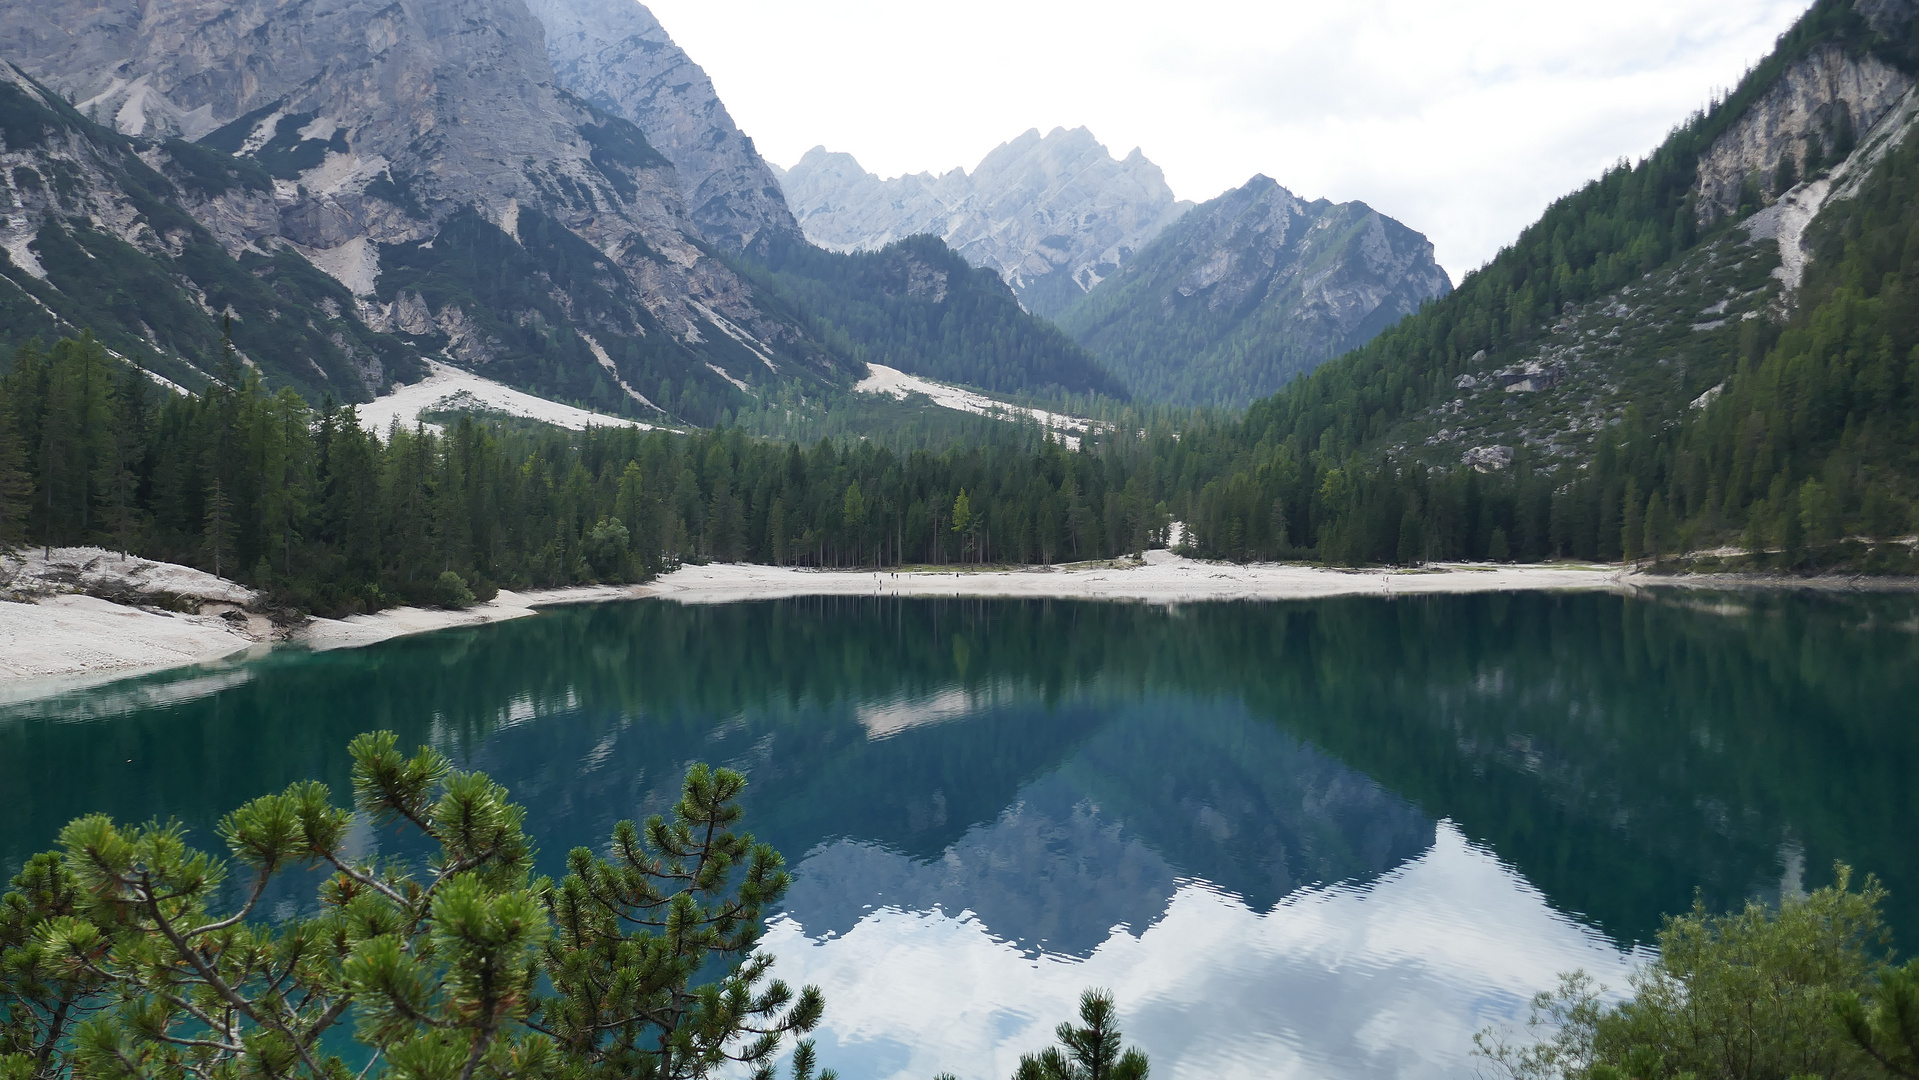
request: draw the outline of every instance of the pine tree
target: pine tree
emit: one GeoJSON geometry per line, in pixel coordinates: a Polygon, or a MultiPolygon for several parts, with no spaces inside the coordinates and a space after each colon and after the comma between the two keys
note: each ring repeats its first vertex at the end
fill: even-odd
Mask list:
{"type": "Polygon", "coordinates": [[[966,543],[977,527],[970,497],[966,489],[961,489],[953,504],[951,530],[961,538],[961,563],[965,561],[966,543]]]}
{"type": "Polygon", "coordinates": [[[112,457],[109,381],[104,352],[88,333],[77,339],[65,339],[55,344],[48,358],[40,432],[38,488],[42,517],[43,545],[89,541],[112,457]]]}
{"type": "Polygon", "coordinates": [[[150,382],[142,369],[130,365],[112,397],[109,436],[109,455],[102,472],[107,501],[108,529],[116,548],[124,554],[129,553],[136,544],[142,516],[138,502],[139,473],[149,437],[151,414],[148,398],[150,382]]]}
{"type": "MultiPolygon", "coordinates": [[[[698,765],[688,774],[672,820],[618,825],[607,859],[577,848],[559,884],[532,876],[534,845],[522,828],[524,810],[484,774],[460,771],[430,747],[403,756],[392,733],[375,731],[351,742],[353,811],[333,806],[328,785],[308,780],[246,803],[219,823],[228,858],[194,850],[178,824],[120,825],[99,813],[74,820],[60,833],[61,852],[33,855],[0,906],[0,1074],[25,1080],[65,1080],[109,1074],[203,1080],[240,1076],[334,1080],[355,1075],[338,1055],[354,1037],[365,1047],[362,1080],[428,1076],[464,1080],[698,1080],[738,1062],[767,1080],[783,1040],[813,1030],[825,1006],[819,990],[767,979],[773,959],[758,951],[763,915],[788,885],[779,854],[736,831],[742,776],[698,765]],[[434,857],[400,864],[355,855],[355,826],[409,831],[434,857]],[[313,914],[284,920],[262,919],[263,900],[314,876],[323,880],[313,914]]],[[[795,1056],[794,1080],[814,1080],[815,1054],[808,1043],[795,1056]]]]}
{"type": "Polygon", "coordinates": [[[1637,561],[1641,552],[1641,544],[1645,536],[1644,507],[1636,480],[1628,480],[1623,498],[1624,522],[1620,532],[1622,561],[1629,563],[1637,561]]]}
{"type": "Polygon", "coordinates": [[[25,540],[33,496],[31,477],[26,468],[26,452],[18,433],[4,381],[0,381],[0,554],[10,553],[25,540]]]}
{"type": "Polygon", "coordinates": [[[1060,1024],[1055,1033],[1061,1046],[1049,1047],[1037,1054],[1023,1056],[1014,1075],[1015,1080],[1146,1080],[1149,1073],[1148,1057],[1136,1048],[1121,1049],[1122,1036],[1118,1028],[1113,996],[1108,991],[1089,989],[1082,993],[1079,1012],[1083,1026],[1075,1028],[1070,1022],[1060,1024]]]}
{"type": "Polygon", "coordinates": [[[842,505],[843,522],[850,535],[854,552],[854,566],[862,565],[862,543],[867,514],[867,503],[856,480],[847,486],[842,505]]]}
{"type": "Polygon", "coordinates": [[[232,505],[222,478],[215,474],[207,491],[203,541],[203,546],[212,562],[215,577],[224,576],[223,570],[226,558],[233,552],[235,528],[232,516],[232,505]]]}

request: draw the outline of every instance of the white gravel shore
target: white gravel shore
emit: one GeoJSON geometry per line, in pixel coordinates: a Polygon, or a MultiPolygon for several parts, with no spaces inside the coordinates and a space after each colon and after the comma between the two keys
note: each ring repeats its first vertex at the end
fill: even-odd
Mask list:
{"type": "Polygon", "coordinates": [[[32,602],[0,602],[0,702],[50,693],[155,670],[218,660],[253,648],[257,642],[242,629],[217,616],[173,614],[124,605],[85,595],[59,595],[32,602]]]}
{"type": "Polygon", "coordinates": [[[1619,567],[1566,564],[1542,565],[1448,564],[1407,571],[1381,569],[1339,570],[1292,564],[1228,564],[1185,559],[1166,551],[1151,551],[1141,564],[1130,559],[1042,568],[929,570],[869,572],[824,571],[745,564],[692,565],[656,580],[641,592],[686,603],[715,603],[809,595],[863,595],[1117,600],[1168,603],[1215,600],[1286,600],[1352,595],[1399,595],[1528,590],[1589,590],[1621,587],[1629,578],[1619,567]]]}
{"type": "MultiPolygon", "coordinates": [[[[924,569],[902,572],[826,571],[745,564],[691,565],[643,586],[605,586],[501,593],[492,601],[463,611],[401,608],[341,620],[315,619],[290,634],[279,633],[261,617],[241,618],[227,601],[244,599],[246,590],[184,567],[132,561],[126,576],[207,597],[201,614],[179,614],[150,604],[120,603],[71,592],[0,604],[0,702],[170,667],[209,662],[283,639],[318,650],[358,647],[401,636],[525,617],[546,606],[655,597],[682,603],[719,603],[812,595],[1079,599],[1171,603],[1217,600],[1283,600],[1355,595],[1387,596],[1522,590],[1592,590],[1631,587],[1637,579],[1616,567],[1568,565],[1445,565],[1413,571],[1329,569],[1289,564],[1234,565],[1190,560],[1157,550],[1137,564],[1132,559],[1029,569],[924,569]]],[[[54,562],[108,566],[107,554],[84,548],[55,551],[54,562]]]]}
{"type": "Polygon", "coordinates": [[[647,594],[644,586],[589,586],[548,590],[502,591],[492,600],[466,609],[456,610],[403,607],[342,619],[314,619],[293,634],[293,640],[317,651],[364,646],[402,636],[453,628],[489,624],[530,616],[543,607],[568,604],[593,603],[637,598],[647,594]]]}

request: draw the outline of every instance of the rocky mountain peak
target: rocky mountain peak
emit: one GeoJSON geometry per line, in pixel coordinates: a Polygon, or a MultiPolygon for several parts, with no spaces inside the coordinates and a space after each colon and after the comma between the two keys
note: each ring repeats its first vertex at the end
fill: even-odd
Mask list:
{"type": "MultiPolygon", "coordinates": [[[[635,124],[556,84],[545,29],[521,0],[344,0],[330,4],[287,4],[272,0],[63,0],[58,4],[0,4],[0,53],[74,104],[78,114],[137,137],[140,159],[175,183],[184,209],[235,260],[301,258],[351,291],[341,314],[373,330],[543,392],[643,409],[673,393],[688,415],[717,416],[738,386],[785,370],[775,355],[802,335],[788,317],[763,311],[748,285],[705,247],[716,234],[744,244],[765,227],[794,229],[773,181],[743,137],[687,161],[713,165],[691,186],[635,124]],[[735,204],[713,193],[729,161],[759,176],[735,204]],[[688,191],[700,199],[705,226],[688,213],[688,191]]],[[[631,29],[656,59],[671,50],[644,8],[631,5],[607,32],[631,29]]],[[[67,229],[66,216],[49,207],[38,233],[67,229]]],[[[707,130],[735,130],[715,101],[707,130]]],[[[697,109],[691,86],[667,129],[697,109]]],[[[386,389],[384,375],[342,397],[386,389]]],[[[96,201],[105,206],[113,178],[103,173],[96,201]]],[[[241,310],[237,321],[279,316],[241,310]]]]}
{"type": "Polygon", "coordinates": [[[1241,405],[1271,393],[1290,379],[1358,345],[1452,287],[1425,236],[1361,203],[1301,199],[1263,173],[1187,213],[1058,319],[1059,324],[1142,396],[1193,404],[1241,405]]]}
{"type": "Polygon", "coordinates": [[[679,47],[648,9],[634,0],[527,0],[528,7],[545,28],[547,53],[560,86],[637,125],[652,145],[674,164],[689,215],[708,241],[738,253],[773,235],[798,236],[799,229],[771,170],[720,100],[704,70],[679,47]]]}
{"type": "Polygon", "coordinates": [[[1055,315],[1131,258],[1135,251],[1191,206],[1175,199],[1160,170],[1137,149],[1116,160],[1086,127],[1041,133],[1032,128],[988,153],[970,174],[959,168],[937,176],[926,172],[884,180],[863,170],[851,155],[815,148],[780,179],[788,202],[809,240],[835,250],[875,250],[909,235],[930,234],[939,236],[974,265],[1000,272],[1027,309],[1043,315],[1055,315]]]}

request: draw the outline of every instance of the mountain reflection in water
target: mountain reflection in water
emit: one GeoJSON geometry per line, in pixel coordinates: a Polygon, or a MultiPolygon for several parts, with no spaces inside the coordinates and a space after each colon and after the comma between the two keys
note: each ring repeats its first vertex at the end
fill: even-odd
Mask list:
{"type": "MultiPolygon", "coordinates": [[[[1636,947],[1698,892],[1715,907],[1819,884],[1842,858],[1892,885],[1894,927],[1911,928],[1919,861],[1897,838],[1913,818],[1919,606],[1911,598],[1509,596],[1153,607],[1122,604],[821,599],[703,607],[647,602],[553,611],[538,618],[321,655],[289,650],[229,667],[151,677],[0,710],[0,867],[10,873],[78,813],[179,817],[206,841],[217,816],[247,798],[311,776],[346,792],[346,740],[384,726],[494,775],[526,806],[544,872],[559,871],[569,847],[603,844],[614,821],[667,810],[688,763],[718,761],[748,772],[747,825],[793,863],[794,885],[768,937],[788,981],[819,981],[829,993],[825,1059],[848,1077],[1003,1074],[1067,1015],[1081,986],[1111,985],[1158,1075],[1439,1075],[1461,1071],[1474,1028],[1513,1015],[1560,970],[1585,965],[1618,986],[1636,947]]],[[[310,885],[289,882],[286,904],[310,903],[310,885]]]]}

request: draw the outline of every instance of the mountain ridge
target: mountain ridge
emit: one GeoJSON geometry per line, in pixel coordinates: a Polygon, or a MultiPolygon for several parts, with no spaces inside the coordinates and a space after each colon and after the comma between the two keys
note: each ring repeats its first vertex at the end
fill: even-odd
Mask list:
{"type": "MultiPolygon", "coordinates": [[[[862,376],[858,327],[795,308],[755,279],[754,261],[804,242],[772,174],[695,65],[638,2],[594,9],[566,0],[425,0],[400,6],[362,0],[315,8],[252,0],[209,8],[178,0],[77,0],[63,5],[0,7],[0,53],[23,61],[1,160],[14,206],[6,222],[0,303],[19,314],[0,329],[0,345],[95,329],[108,350],[193,391],[210,383],[228,325],[243,362],[314,400],[363,401],[422,375],[430,358],[557,400],[626,416],[711,426],[790,392],[813,400],[862,376]],[[839,327],[831,347],[813,335],[827,324],[839,327]]],[[[974,366],[940,373],[968,384],[1023,383],[1005,364],[1058,352],[1052,330],[1017,309],[910,299],[934,311],[929,328],[976,316],[991,324],[951,330],[974,366]]],[[[813,290],[835,312],[865,300],[813,290]]]]}
{"type": "Polygon", "coordinates": [[[1265,559],[1305,550],[1326,561],[1415,563],[1434,558],[1661,560],[1682,552],[1689,568],[1779,571],[1830,567],[1910,574],[1909,535],[1919,516],[1919,445],[1911,421],[1919,359],[1918,278],[1907,240],[1919,226],[1919,5],[1907,0],[1817,0],[1731,92],[1685,119],[1644,159],[1621,163],[1559,200],[1449,296],[1250,408],[1211,451],[1243,463],[1216,473],[1193,496],[1186,519],[1201,552],[1265,559]],[[1721,200],[1729,160],[1742,167],[1732,211],[1721,200]],[[1858,143],[1836,161],[1845,116],[1858,143]],[[1890,99],[1876,125],[1859,130],[1890,99]]]}
{"type": "Polygon", "coordinates": [[[1451,289],[1451,281],[1434,259],[1432,244],[1423,235],[1359,202],[1304,201],[1263,174],[1189,211],[1057,318],[1060,326],[1142,395],[1181,404],[1240,406],[1272,392],[1291,378],[1370,339],[1373,335],[1451,289]]]}
{"type": "Polygon", "coordinates": [[[1028,309],[1050,318],[1131,258],[1136,250],[1192,206],[1175,198],[1161,171],[1137,149],[1118,160],[1085,128],[1056,128],[1043,136],[1034,128],[990,151],[970,174],[961,167],[936,176],[925,172],[884,180],[865,171],[852,156],[815,147],[792,168],[777,174],[788,202],[808,238],[832,251],[876,250],[912,235],[936,234],[971,263],[996,270],[1028,309]]]}
{"type": "Polygon", "coordinates": [[[678,46],[650,10],[634,0],[608,0],[590,5],[582,0],[526,0],[529,9],[545,28],[547,52],[557,83],[612,114],[634,123],[675,167],[689,214],[707,240],[733,254],[762,248],[771,239],[796,237],[801,233],[771,169],[732,118],[704,70],[678,46]]]}
{"type": "MultiPolygon", "coordinates": [[[[518,0],[433,0],[419,4],[284,8],[262,0],[205,8],[173,1],[142,7],[127,0],[77,0],[57,6],[12,5],[0,12],[0,51],[21,59],[27,71],[144,144],[160,143],[176,174],[202,178],[179,186],[181,207],[216,236],[232,258],[296,253],[354,294],[341,317],[477,371],[492,369],[523,387],[616,411],[658,414],[645,400],[699,423],[714,423],[756,383],[783,376],[842,382],[850,375],[787,314],[766,310],[691,218],[675,167],[633,125],[557,85],[540,23],[518,0]],[[440,258],[437,290],[396,292],[379,286],[389,251],[428,251],[447,224],[470,214],[523,248],[522,223],[537,220],[549,245],[534,289],[501,289],[497,274],[477,263],[440,258]],[[518,306],[502,310],[481,298],[512,293],[518,306]]],[[[360,400],[385,388],[381,377],[331,390],[343,400],[360,400]]],[[[41,207],[40,230],[66,228],[57,209],[41,207]]]]}

